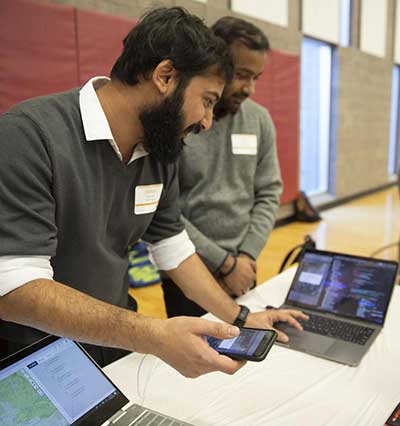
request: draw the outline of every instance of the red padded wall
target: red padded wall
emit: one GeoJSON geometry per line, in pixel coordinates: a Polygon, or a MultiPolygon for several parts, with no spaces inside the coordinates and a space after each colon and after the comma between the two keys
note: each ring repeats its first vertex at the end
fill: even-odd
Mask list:
{"type": "MultiPolygon", "coordinates": [[[[135,21],[89,11],[80,10],[71,7],[44,3],[31,0],[0,0],[0,113],[20,101],[31,97],[65,90],[84,83],[93,75],[109,75],[112,65],[122,50],[122,40],[134,25],[135,21]]],[[[258,82],[254,100],[267,107],[270,112],[276,127],[278,152],[284,184],[284,191],[280,203],[286,203],[294,200],[298,194],[299,152],[299,83],[300,60],[299,56],[272,51],[269,55],[265,71],[258,82]]]]}
{"type": "Polygon", "coordinates": [[[75,30],[74,8],[66,6],[42,3],[26,0],[0,0],[0,114],[18,102],[36,96],[56,92],[63,91],[78,85],[77,56],[75,30]]]}
{"type": "Polygon", "coordinates": [[[136,21],[90,11],[86,11],[77,9],[76,13],[77,21],[77,32],[79,63],[79,68],[80,84],[84,84],[88,79],[94,76],[109,76],[112,66],[122,50],[123,40],[127,34],[133,27],[136,21]]]}
{"type": "Polygon", "coordinates": [[[292,201],[298,196],[299,160],[299,99],[300,57],[296,55],[292,55],[276,51],[271,51],[268,58],[265,70],[257,83],[256,92],[253,99],[268,109],[274,122],[277,132],[277,143],[278,153],[284,185],[284,191],[281,198],[281,204],[292,201]]]}

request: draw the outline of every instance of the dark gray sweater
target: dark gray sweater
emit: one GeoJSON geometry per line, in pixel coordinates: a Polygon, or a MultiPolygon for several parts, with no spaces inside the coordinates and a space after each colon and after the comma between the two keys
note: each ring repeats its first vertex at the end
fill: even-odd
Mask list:
{"type": "MultiPolygon", "coordinates": [[[[26,256],[35,255],[50,256],[54,272],[54,279],[99,299],[120,306],[126,306],[128,287],[128,269],[127,246],[141,238],[153,243],[180,233],[183,229],[178,202],[177,165],[165,166],[153,159],[151,155],[140,158],[127,165],[120,161],[107,140],[86,141],[79,106],[79,88],[65,93],[33,99],[18,105],[0,118],[0,256],[26,256]],[[134,212],[136,186],[163,183],[163,189],[158,207],[154,213],[138,215],[134,212]]],[[[0,326],[0,336],[26,343],[34,339],[22,337],[22,330],[10,332],[4,323],[0,326]]]]}

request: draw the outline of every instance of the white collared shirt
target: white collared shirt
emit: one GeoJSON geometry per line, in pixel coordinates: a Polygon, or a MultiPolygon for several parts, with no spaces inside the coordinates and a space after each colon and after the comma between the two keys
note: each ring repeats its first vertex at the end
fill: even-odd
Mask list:
{"type": "MultiPolygon", "coordinates": [[[[119,159],[123,161],[121,153],[113,136],[95,89],[109,79],[105,77],[93,77],[80,89],[79,100],[81,114],[86,140],[94,143],[99,140],[108,140],[119,159]]],[[[51,265],[49,256],[0,256],[0,296],[4,295],[13,290],[31,281],[38,279],[53,279],[54,273],[51,265]]],[[[196,251],[185,230],[178,234],[151,245],[151,251],[154,261],[159,268],[167,271],[175,268],[196,251]]],[[[139,143],[134,150],[128,164],[149,154],[139,143]]]]}
{"type": "MultiPolygon", "coordinates": [[[[85,136],[87,141],[108,140],[115,153],[122,162],[123,160],[122,155],[116,142],[112,134],[110,127],[95,90],[110,79],[107,77],[93,77],[81,88],[79,96],[79,101],[81,113],[85,136]]],[[[129,164],[140,158],[148,155],[142,144],[137,144],[128,163],[129,164]]]]}

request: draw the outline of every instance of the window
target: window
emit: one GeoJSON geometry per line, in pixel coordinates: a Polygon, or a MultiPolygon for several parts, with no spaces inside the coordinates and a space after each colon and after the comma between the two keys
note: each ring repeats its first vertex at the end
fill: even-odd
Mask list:
{"type": "Polygon", "coordinates": [[[388,160],[388,171],[389,175],[393,175],[398,172],[399,158],[399,112],[400,80],[400,67],[395,65],[393,69],[392,80],[391,112],[390,135],[389,151],[388,160]]]}
{"type": "Polygon", "coordinates": [[[350,44],[351,20],[351,0],[340,0],[340,22],[339,41],[340,45],[347,48],[350,44]]]}
{"type": "Polygon", "coordinates": [[[309,195],[328,191],[329,183],[329,158],[331,131],[331,81],[332,59],[332,46],[327,43],[304,37],[302,45],[301,60],[301,96],[300,119],[300,188],[309,195]]]}

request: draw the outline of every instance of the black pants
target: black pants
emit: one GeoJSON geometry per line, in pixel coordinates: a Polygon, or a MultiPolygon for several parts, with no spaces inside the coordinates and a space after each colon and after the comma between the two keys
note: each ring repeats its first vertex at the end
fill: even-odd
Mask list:
{"type": "MultiPolygon", "coordinates": [[[[46,336],[46,334],[38,330],[27,327],[5,322],[0,320],[0,330],[8,328],[12,331],[8,333],[10,338],[4,337],[0,339],[0,359],[4,358],[18,351],[40,339],[46,336]],[[20,339],[13,339],[12,336],[17,336],[19,335],[20,339]]],[[[87,344],[81,344],[84,348],[94,360],[98,363],[101,368],[121,358],[130,353],[131,352],[121,349],[113,348],[87,344]]],[[[136,300],[129,296],[127,304],[127,308],[131,310],[137,311],[137,305],[136,300]]]]}
{"type": "Polygon", "coordinates": [[[169,318],[177,316],[196,316],[198,317],[203,315],[207,312],[198,305],[187,298],[177,285],[171,280],[167,278],[162,278],[162,286],[167,314],[169,318]]]}
{"type": "MultiPolygon", "coordinates": [[[[171,279],[167,278],[162,278],[162,286],[167,314],[169,318],[177,316],[196,316],[198,317],[203,315],[208,312],[206,311],[198,305],[186,297],[180,289],[171,279]]],[[[256,285],[255,281],[251,288],[252,290],[256,285]]],[[[232,299],[236,299],[235,295],[232,299]]]]}
{"type": "MultiPolygon", "coordinates": [[[[114,348],[104,347],[86,344],[81,344],[84,348],[89,354],[97,363],[101,368],[121,358],[130,353],[129,351],[114,348]]],[[[25,344],[17,343],[1,339],[0,340],[0,360],[20,350],[29,345],[25,344]]],[[[44,333],[43,337],[47,335],[44,333]]]]}

